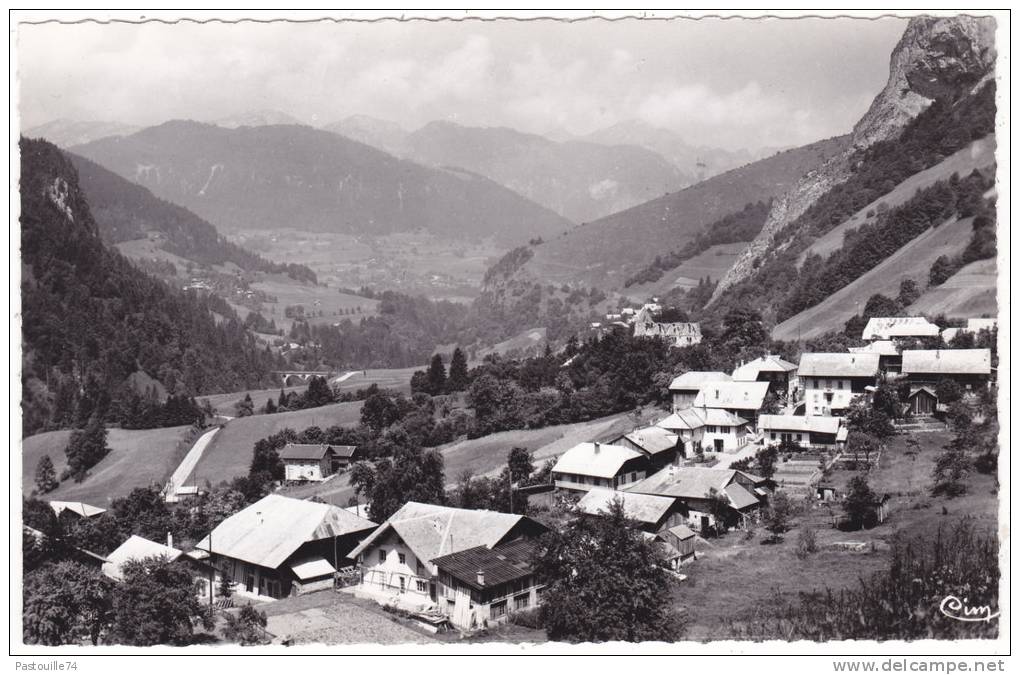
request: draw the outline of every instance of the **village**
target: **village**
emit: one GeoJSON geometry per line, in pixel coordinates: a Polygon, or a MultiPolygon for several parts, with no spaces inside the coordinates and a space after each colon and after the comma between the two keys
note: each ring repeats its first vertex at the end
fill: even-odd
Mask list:
{"type": "MultiPolygon", "coordinates": [[[[986,396],[997,380],[991,348],[944,348],[962,336],[988,341],[995,319],[972,319],[963,327],[943,329],[921,317],[888,317],[869,320],[861,337],[867,344],[841,353],[803,353],[798,364],[769,353],[740,364],[733,372],[687,371],[670,382],[671,408],[658,420],[610,438],[584,441],[559,454],[544,482],[510,486],[512,502],[515,490],[559,518],[606,518],[614,508],[622,509],[627,524],[653,545],[681,589],[698,578],[703,564],[721,565],[727,543],[742,542],[763,527],[777,543],[797,519],[816,523],[832,549],[856,552],[875,547],[875,540],[858,533],[898,518],[899,495],[918,495],[918,485],[898,485],[886,474],[892,446],[916,449],[950,429],[953,407],[986,396]],[[893,428],[874,432],[871,410],[883,407],[883,391],[897,390],[893,428]],[[866,476],[863,489],[851,477],[866,476]]],[[[542,540],[556,524],[545,517],[407,501],[383,522],[372,522],[366,504],[336,505],[314,497],[297,498],[284,491],[271,493],[221,521],[188,551],[175,546],[171,533],[163,543],[133,535],[107,556],[80,549],[76,557],[115,582],[122,580],[126,564],[156,557],[185,566],[195,580],[199,600],[227,616],[248,605],[266,613],[259,641],[280,643],[373,641],[391,633],[395,642],[441,639],[511,639],[534,633],[532,617],[542,604],[545,586],[535,567],[542,540]]],[[[364,460],[357,446],[289,443],[279,453],[288,486],[326,484],[364,460]]],[[[699,325],[655,322],[660,307],[651,302],[610,328],[668,340],[677,349],[700,341],[699,325]]],[[[99,517],[106,509],[79,502],[50,501],[58,520],[79,521],[99,517]]],[[[198,487],[168,492],[168,501],[184,501],[199,494],[198,487]]],[[[818,548],[814,535],[799,547],[818,548]]],[[[46,536],[25,526],[32,537],[46,536]]]]}

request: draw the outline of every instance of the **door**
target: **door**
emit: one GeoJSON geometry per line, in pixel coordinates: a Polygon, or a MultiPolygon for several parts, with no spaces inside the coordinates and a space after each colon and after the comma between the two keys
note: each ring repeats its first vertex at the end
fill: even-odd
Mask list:
{"type": "Polygon", "coordinates": [[[723,439],[714,439],[714,446],[715,452],[719,453],[723,452],[724,447],[724,443],[723,439]]]}
{"type": "Polygon", "coordinates": [[[401,576],[399,579],[400,593],[404,593],[406,588],[406,584],[405,577],[401,576]]]}
{"type": "Polygon", "coordinates": [[[245,587],[247,592],[252,592],[254,589],[255,578],[253,572],[247,572],[245,579],[245,587]]]}
{"type": "Polygon", "coordinates": [[[709,530],[709,520],[708,516],[703,515],[700,519],[700,529],[702,534],[706,534],[709,530]]]}

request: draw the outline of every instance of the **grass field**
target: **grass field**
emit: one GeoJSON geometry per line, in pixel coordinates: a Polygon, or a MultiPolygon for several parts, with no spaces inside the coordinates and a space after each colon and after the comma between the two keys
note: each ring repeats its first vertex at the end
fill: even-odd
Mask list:
{"type": "Polygon", "coordinates": [[[303,305],[306,315],[315,314],[310,323],[330,323],[339,322],[346,318],[356,322],[362,318],[375,315],[375,311],[378,301],[354,295],[340,293],[337,288],[318,285],[302,284],[282,275],[274,275],[265,277],[251,284],[252,288],[266,293],[277,298],[277,303],[264,303],[262,313],[265,318],[274,320],[277,326],[287,331],[293,322],[285,316],[285,307],[290,306],[303,305]],[[360,307],[361,311],[354,314],[345,313],[360,307]],[[324,313],[320,318],[318,312],[324,313]]]}
{"type": "Polygon", "coordinates": [[[943,313],[951,317],[967,318],[988,315],[994,316],[998,314],[996,260],[987,259],[974,262],[964,267],[941,285],[927,290],[907,309],[912,314],[922,314],[935,315],[943,313]]]}
{"type": "MultiPolygon", "coordinates": [[[[885,523],[867,531],[845,532],[832,528],[830,509],[817,502],[804,502],[792,528],[778,545],[763,545],[764,532],[760,529],[750,541],[740,532],[730,532],[722,538],[698,543],[698,560],[683,568],[689,579],[679,587],[678,603],[688,609],[691,619],[687,639],[714,640],[731,638],[730,621],[750,617],[759,609],[767,609],[777,594],[794,599],[799,592],[852,586],[871,573],[887,569],[890,543],[897,534],[931,540],[939,530],[965,517],[975,517],[979,526],[995,532],[998,504],[993,477],[975,473],[969,475],[967,495],[953,499],[929,496],[934,459],[951,436],[948,432],[916,434],[921,446],[915,460],[905,454],[906,436],[894,436],[877,469],[868,478],[874,491],[891,494],[891,514],[885,523]],[[795,554],[798,530],[806,525],[815,529],[819,551],[801,560],[795,554]],[[835,549],[833,543],[851,541],[869,544],[862,553],[835,549]]],[[[842,489],[853,474],[846,470],[834,473],[831,481],[842,489]]]]}
{"type": "Polygon", "coordinates": [[[359,421],[362,402],[350,402],[330,405],[317,408],[265,415],[257,415],[234,419],[225,424],[206,449],[187,482],[191,484],[204,485],[207,480],[214,485],[248,473],[255,442],[289,427],[299,432],[311,426],[318,426],[324,429],[334,425],[355,425],[359,421]]]}
{"type": "Polygon", "coordinates": [[[809,339],[832,329],[841,329],[849,318],[863,309],[867,301],[873,294],[880,293],[890,297],[896,297],[901,281],[908,278],[915,280],[920,288],[926,287],[931,266],[940,255],[952,257],[962,252],[969,241],[972,233],[972,217],[931,228],[912,240],[869,271],[822,301],[775,326],[772,333],[773,338],[783,340],[809,339]]]}
{"type": "MultiPolygon", "coordinates": [[[[125,495],[135,488],[155,483],[162,485],[186,453],[190,444],[180,442],[188,436],[191,426],[145,430],[109,429],[108,442],[111,452],[91,470],[83,483],[75,483],[71,480],[63,481],[57,489],[44,497],[49,500],[81,501],[102,507],[107,507],[112,499],[125,495]]],[[[47,453],[54,463],[58,477],[67,465],[64,450],[70,436],[70,431],[55,431],[24,438],[22,452],[22,485],[26,495],[34,489],[34,474],[37,463],[47,453]]]]}

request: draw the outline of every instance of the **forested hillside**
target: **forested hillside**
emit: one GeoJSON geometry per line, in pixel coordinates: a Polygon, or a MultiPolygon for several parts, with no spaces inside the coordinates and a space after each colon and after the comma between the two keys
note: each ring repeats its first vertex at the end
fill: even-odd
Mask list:
{"type": "Polygon", "coordinates": [[[124,257],[104,246],[72,162],[49,142],[21,139],[21,207],[23,367],[23,433],[28,434],[41,429],[84,425],[94,414],[104,419],[127,378],[138,370],[148,373],[174,394],[196,394],[270,385],[274,357],[257,346],[234,312],[213,297],[201,299],[172,289],[134,268],[124,257]],[[212,310],[226,318],[217,324],[212,310]]]}

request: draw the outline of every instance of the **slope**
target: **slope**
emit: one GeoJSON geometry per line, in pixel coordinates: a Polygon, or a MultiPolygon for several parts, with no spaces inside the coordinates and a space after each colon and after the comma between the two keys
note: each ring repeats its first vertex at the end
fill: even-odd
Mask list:
{"type": "Polygon", "coordinates": [[[693,174],[683,173],[655,152],[636,145],[605,145],[576,141],[558,143],[539,136],[503,127],[469,127],[447,122],[432,122],[406,137],[406,151],[409,157],[430,165],[460,167],[483,175],[576,222],[586,222],[630,207],[693,183],[693,174]]]}
{"type": "Polygon", "coordinates": [[[222,229],[292,229],[377,235],[423,229],[451,238],[481,239],[491,237],[508,244],[564,230],[570,222],[479,175],[423,167],[330,132],[302,126],[266,126],[229,129],[187,121],[172,121],[124,138],[103,140],[76,147],[74,151],[151,190],[155,194],[189,209],[222,229]]]}
{"type": "Polygon", "coordinates": [[[891,297],[896,296],[901,280],[913,279],[921,289],[927,285],[929,269],[939,256],[953,257],[961,253],[971,239],[973,218],[963,218],[928,230],[905,245],[872,269],[824,300],[775,326],[772,333],[773,338],[783,340],[809,339],[828,331],[842,329],[846,321],[861,310],[871,295],[878,293],[891,297]]]}
{"type": "Polygon", "coordinates": [[[998,314],[997,293],[997,276],[996,261],[991,259],[976,261],[965,266],[939,286],[928,288],[922,294],[907,310],[910,314],[923,314],[931,316],[943,314],[949,317],[967,318],[998,314]]]}
{"type": "Polygon", "coordinates": [[[59,119],[29,128],[23,131],[23,135],[27,138],[42,138],[60,147],[65,148],[112,136],[125,136],[138,132],[139,127],[118,122],[108,121],[87,121],[63,119],[59,119]]]}

